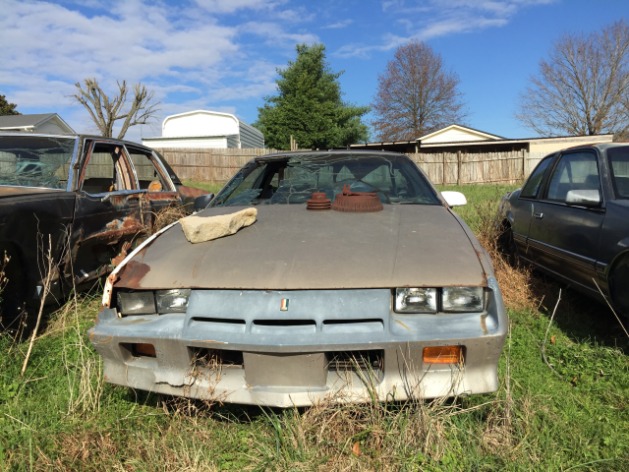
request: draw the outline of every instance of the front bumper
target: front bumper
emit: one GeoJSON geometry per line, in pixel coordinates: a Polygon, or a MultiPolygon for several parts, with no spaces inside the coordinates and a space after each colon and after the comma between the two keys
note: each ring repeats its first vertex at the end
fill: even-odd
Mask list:
{"type": "Polygon", "coordinates": [[[100,313],[97,325],[90,330],[90,339],[104,360],[105,378],[108,382],[142,390],[214,401],[282,407],[305,406],[328,401],[341,403],[442,397],[495,391],[498,387],[497,366],[507,330],[507,319],[497,283],[492,279],[490,283],[490,297],[487,312],[431,315],[400,315],[391,312],[391,293],[389,289],[298,291],[259,291],[193,290],[186,314],[149,315],[119,318],[114,309],[105,309],[100,313]],[[423,357],[424,347],[444,345],[462,346],[464,356],[462,362],[451,364],[425,363],[423,357]],[[280,311],[286,300],[290,300],[289,312],[280,311]]]}

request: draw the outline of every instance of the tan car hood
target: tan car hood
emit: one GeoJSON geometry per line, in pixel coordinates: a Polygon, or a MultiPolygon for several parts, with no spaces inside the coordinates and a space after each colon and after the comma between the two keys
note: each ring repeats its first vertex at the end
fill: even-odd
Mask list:
{"type": "MultiPolygon", "coordinates": [[[[281,290],[341,288],[373,288],[411,286],[486,285],[486,276],[475,248],[460,223],[445,207],[434,205],[386,205],[383,211],[371,213],[349,213],[330,210],[318,211],[307,210],[305,205],[259,205],[257,222],[233,235],[194,245],[186,240],[180,225],[176,225],[146,247],[120,271],[117,287],[140,288],[208,288],[281,290]]],[[[211,215],[235,212],[243,207],[207,209],[203,214],[211,215]]]]}

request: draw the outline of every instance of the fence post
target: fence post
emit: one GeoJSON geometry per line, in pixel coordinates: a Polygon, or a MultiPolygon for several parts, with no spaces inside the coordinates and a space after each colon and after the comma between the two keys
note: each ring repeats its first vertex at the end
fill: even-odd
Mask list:
{"type": "Polygon", "coordinates": [[[461,151],[457,151],[457,185],[460,185],[461,183],[461,174],[462,160],[461,151]]]}

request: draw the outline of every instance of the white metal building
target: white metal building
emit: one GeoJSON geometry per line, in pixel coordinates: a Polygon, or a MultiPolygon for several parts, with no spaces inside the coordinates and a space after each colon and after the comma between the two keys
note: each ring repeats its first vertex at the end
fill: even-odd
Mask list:
{"type": "Polygon", "coordinates": [[[264,135],[257,129],[241,121],[235,116],[231,114],[204,110],[197,110],[169,116],[165,118],[162,124],[162,136],[153,138],[142,138],[143,144],[156,148],[192,148],[196,149],[219,148],[264,148],[264,135]]]}

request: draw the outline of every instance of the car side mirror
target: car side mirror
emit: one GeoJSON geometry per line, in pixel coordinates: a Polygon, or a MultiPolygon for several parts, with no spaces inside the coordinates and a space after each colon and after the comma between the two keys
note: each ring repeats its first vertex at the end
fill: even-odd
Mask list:
{"type": "Polygon", "coordinates": [[[209,193],[195,198],[193,208],[195,212],[198,211],[205,209],[214,197],[215,196],[213,193],[209,193]]]}
{"type": "Polygon", "coordinates": [[[601,198],[599,190],[595,189],[584,189],[580,190],[571,190],[567,192],[566,199],[567,204],[584,206],[589,207],[595,207],[601,205],[601,198]]]}
{"type": "Polygon", "coordinates": [[[446,202],[449,207],[462,206],[467,205],[467,200],[464,194],[460,192],[454,191],[444,191],[440,193],[446,202]]]}

